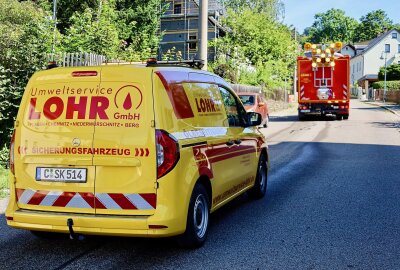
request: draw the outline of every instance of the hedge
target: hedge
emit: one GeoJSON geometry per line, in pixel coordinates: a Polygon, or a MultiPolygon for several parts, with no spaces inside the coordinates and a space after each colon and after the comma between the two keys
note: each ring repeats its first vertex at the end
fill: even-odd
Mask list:
{"type": "MultiPolygon", "coordinates": [[[[396,80],[398,81],[388,81],[386,82],[387,90],[398,91],[400,91],[400,80],[396,80]]],[[[373,83],[372,86],[375,89],[384,89],[384,81],[380,81],[373,83]]]]}

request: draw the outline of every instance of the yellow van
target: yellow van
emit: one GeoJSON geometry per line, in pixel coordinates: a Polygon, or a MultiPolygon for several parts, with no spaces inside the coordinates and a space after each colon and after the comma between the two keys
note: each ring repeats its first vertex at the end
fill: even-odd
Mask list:
{"type": "Polygon", "coordinates": [[[256,126],[260,124],[261,116],[256,113],[246,113],[242,104],[226,82],[214,74],[190,68],[164,65],[160,63],[112,66],[56,68],[38,72],[30,79],[21,102],[11,143],[10,160],[10,200],[6,213],[7,224],[11,227],[30,230],[35,234],[43,236],[52,233],[69,233],[72,238],[84,234],[154,237],[160,237],[180,235],[178,239],[184,246],[195,247],[203,244],[207,235],[210,213],[247,190],[252,197],[261,198],[266,192],[268,165],[268,153],[265,139],[256,126]]]}

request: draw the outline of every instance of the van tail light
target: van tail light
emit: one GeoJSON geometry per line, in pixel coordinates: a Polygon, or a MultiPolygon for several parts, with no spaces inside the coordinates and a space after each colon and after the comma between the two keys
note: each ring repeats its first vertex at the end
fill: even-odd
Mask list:
{"type": "Polygon", "coordinates": [[[15,175],[14,160],[14,154],[15,138],[15,131],[14,129],[12,136],[10,144],[9,155],[9,166],[11,171],[13,175],[15,175]]]}
{"type": "Polygon", "coordinates": [[[174,168],[180,158],[179,145],[176,139],[170,134],[163,130],[156,130],[156,141],[157,163],[157,179],[158,179],[165,175],[174,168]]]}

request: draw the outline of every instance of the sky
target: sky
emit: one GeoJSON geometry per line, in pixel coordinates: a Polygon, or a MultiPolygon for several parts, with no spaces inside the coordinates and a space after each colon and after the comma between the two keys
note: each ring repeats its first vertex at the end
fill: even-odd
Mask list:
{"type": "Polygon", "coordinates": [[[344,10],[346,15],[359,20],[361,16],[365,15],[369,12],[375,10],[380,9],[384,10],[390,19],[395,23],[400,23],[400,0],[323,0],[282,0],[285,6],[285,14],[284,23],[288,25],[292,25],[296,27],[299,33],[303,33],[304,28],[311,26],[314,21],[314,15],[317,13],[323,13],[332,8],[340,9],[344,10]]]}

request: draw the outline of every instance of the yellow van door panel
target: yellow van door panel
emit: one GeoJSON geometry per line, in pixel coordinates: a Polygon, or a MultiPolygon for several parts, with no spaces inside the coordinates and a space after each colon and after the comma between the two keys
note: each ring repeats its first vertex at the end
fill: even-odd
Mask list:
{"type": "Polygon", "coordinates": [[[100,149],[94,154],[93,163],[96,167],[96,180],[95,184],[96,204],[96,214],[132,215],[148,215],[154,213],[156,206],[156,163],[155,130],[152,124],[154,118],[151,76],[151,70],[129,66],[113,67],[103,67],[102,72],[101,87],[107,89],[107,97],[109,101],[106,119],[97,118],[93,142],[94,149],[100,149]]]}
{"type": "Polygon", "coordinates": [[[33,210],[65,212],[94,213],[94,192],[95,170],[92,164],[93,155],[92,146],[96,109],[94,102],[96,101],[95,96],[100,95],[100,67],[83,67],[81,68],[67,68],[60,71],[56,69],[35,74],[27,88],[20,107],[25,109],[19,111],[18,119],[22,119],[16,128],[16,144],[17,154],[15,163],[17,168],[15,175],[18,204],[20,208],[33,210]],[[86,76],[85,72],[90,72],[90,76],[86,76]]]}
{"type": "Polygon", "coordinates": [[[246,187],[253,184],[256,176],[257,171],[258,159],[258,141],[257,137],[251,135],[254,133],[252,126],[247,128],[231,128],[235,138],[234,142],[236,142],[237,148],[238,162],[241,169],[241,174],[236,183],[234,184],[245,188],[246,187]]]}

